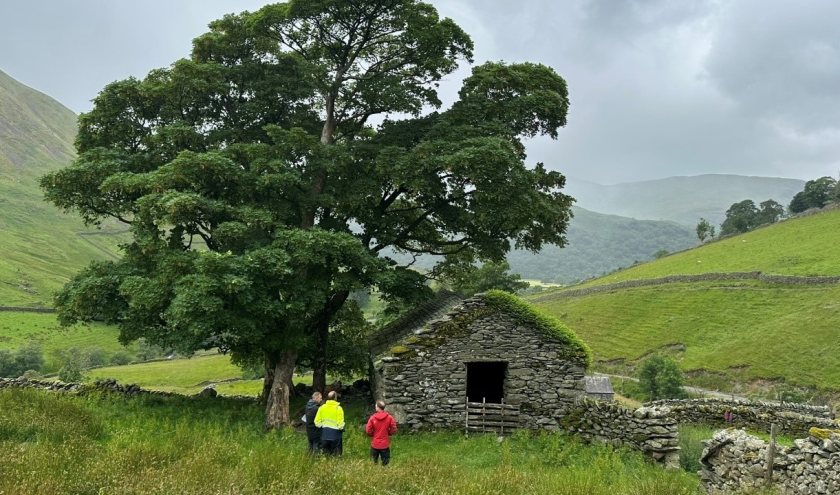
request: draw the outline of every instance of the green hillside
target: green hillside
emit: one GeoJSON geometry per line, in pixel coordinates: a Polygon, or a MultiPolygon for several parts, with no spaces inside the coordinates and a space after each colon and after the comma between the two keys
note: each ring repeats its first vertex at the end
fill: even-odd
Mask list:
{"type": "Polygon", "coordinates": [[[19,83],[0,70],[0,253],[0,306],[50,306],[54,292],[90,260],[115,257],[120,238],[117,233],[126,230],[120,226],[111,226],[101,230],[86,228],[77,217],[64,214],[44,201],[36,180],[45,173],[65,165],[73,159],[73,141],[76,130],[76,116],[68,109],[49,97],[19,83]]]}
{"type": "Polygon", "coordinates": [[[184,359],[175,359],[93,369],[85,373],[87,379],[113,378],[124,384],[136,384],[145,389],[179,393],[188,395],[198,393],[206,386],[212,385],[221,393],[227,395],[257,395],[262,389],[262,380],[243,380],[243,370],[231,362],[229,355],[213,354],[184,359]]]}
{"type": "MultiPolygon", "coordinates": [[[[754,383],[765,380],[840,392],[840,284],[791,285],[746,280],[669,284],[612,290],[579,296],[565,295],[563,290],[531,297],[540,309],[566,322],[589,344],[595,354],[596,368],[628,371],[650,352],[659,351],[671,354],[678,359],[682,368],[701,382],[725,385],[729,382],[754,383]]],[[[770,274],[801,275],[840,275],[840,260],[835,248],[840,236],[840,211],[829,211],[816,215],[787,221],[756,231],[637,266],[594,281],[590,285],[601,285],[618,281],[663,277],[667,275],[724,272],[759,271],[770,274]]]]}
{"type": "MultiPolygon", "coordinates": [[[[515,250],[509,253],[508,260],[511,266],[511,272],[520,274],[522,278],[549,283],[568,284],[607,273],[623,267],[630,266],[637,262],[653,259],[655,253],[661,250],[672,252],[686,249],[699,243],[693,229],[668,221],[641,220],[597,213],[573,206],[574,216],[570,222],[566,237],[568,242],[562,249],[548,244],[538,254],[515,250]]],[[[438,259],[432,256],[421,256],[413,266],[424,269],[430,269],[438,259]]],[[[410,255],[391,252],[388,256],[406,263],[411,260],[410,255]]]]}
{"type": "Polygon", "coordinates": [[[561,249],[554,246],[547,246],[538,254],[522,251],[511,252],[508,257],[512,272],[521,274],[523,278],[556,283],[569,283],[610,272],[618,268],[630,266],[636,262],[650,260],[656,252],[663,249],[669,252],[679,251],[696,245],[698,241],[693,230],[673,222],[644,220],[602,214],[575,207],[574,215],[567,233],[568,245],[561,249]]]}
{"type": "Polygon", "coordinates": [[[117,327],[96,323],[85,325],[79,324],[68,327],[60,327],[54,314],[0,311],[0,350],[15,351],[21,347],[30,343],[35,343],[41,348],[45,363],[43,371],[47,373],[57,372],[62,363],[59,355],[61,351],[71,348],[86,350],[95,348],[102,352],[106,361],[110,360],[113,355],[119,352],[128,351],[130,355],[135,353],[138,345],[132,344],[127,348],[118,343],[118,331],[117,327]]]}
{"type": "Polygon", "coordinates": [[[798,219],[791,219],[744,234],[732,237],[660,259],[655,262],[642,264],[595,280],[590,284],[605,284],[628,280],[656,278],[674,274],[695,274],[717,272],[738,272],[759,271],[770,274],[808,276],[813,275],[840,275],[840,257],[837,253],[837,244],[840,239],[840,210],[830,210],[820,214],[798,219]]]}

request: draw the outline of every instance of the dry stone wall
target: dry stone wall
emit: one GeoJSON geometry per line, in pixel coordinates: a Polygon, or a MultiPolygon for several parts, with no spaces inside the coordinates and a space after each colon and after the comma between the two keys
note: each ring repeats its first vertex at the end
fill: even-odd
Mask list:
{"type": "MultiPolygon", "coordinates": [[[[158,396],[173,397],[179,395],[168,392],[145,390],[135,384],[123,385],[112,379],[106,379],[98,380],[91,384],[67,383],[56,381],[46,381],[21,378],[0,378],[0,390],[7,389],[31,389],[79,394],[90,392],[105,392],[119,394],[127,397],[144,396],[158,396]]],[[[196,395],[204,397],[212,396],[206,391],[216,391],[209,387],[196,395]]]]}
{"type": "Polygon", "coordinates": [[[617,446],[622,445],[643,451],[652,457],[657,462],[668,468],[679,468],[679,449],[678,422],[670,415],[667,408],[644,406],[634,410],[615,404],[582,397],[559,420],[563,428],[588,440],[606,442],[617,446]]]}
{"type": "Polygon", "coordinates": [[[592,294],[620,290],[630,288],[654,286],[677,283],[688,283],[708,281],[757,280],[772,283],[790,285],[812,285],[835,284],[840,283],[840,276],[793,276],[764,274],[757,271],[755,272],[743,272],[709,273],[690,275],[674,275],[657,278],[630,280],[608,284],[575,289],[560,290],[532,299],[533,303],[573,297],[580,297],[592,294]]]}
{"type": "MultiPolygon", "coordinates": [[[[813,429],[807,438],[795,440],[792,447],[777,447],[772,473],[772,486],[782,494],[840,494],[840,431],[813,429]]],[[[700,474],[703,485],[710,494],[731,493],[741,490],[746,491],[765,486],[766,458],[768,443],[749,435],[742,430],[723,430],[718,432],[707,443],[701,458],[702,468],[700,474]]]]}
{"type": "Polygon", "coordinates": [[[58,313],[54,308],[40,307],[24,307],[4,306],[0,306],[0,312],[21,312],[44,313],[58,313]]]}
{"type": "Polygon", "coordinates": [[[781,403],[728,399],[708,398],[710,399],[668,400],[650,402],[645,405],[669,409],[672,416],[680,423],[691,423],[727,427],[736,427],[769,432],[771,425],[775,423],[783,434],[797,436],[807,435],[811,427],[826,428],[840,428],[837,422],[833,420],[833,414],[829,406],[817,406],[789,403],[781,403]],[[727,423],[724,416],[727,411],[732,412],[732,421],[727,423]]]}

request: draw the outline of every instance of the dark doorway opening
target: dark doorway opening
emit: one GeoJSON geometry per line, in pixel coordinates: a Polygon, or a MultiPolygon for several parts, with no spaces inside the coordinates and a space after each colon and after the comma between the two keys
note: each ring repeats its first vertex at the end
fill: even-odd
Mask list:
{"type": "Polygon", "coordinates": [[[507,362],[471,362],[466,363],[467,371],[467,398],[469,402],[476,402],[501,403],[504,396],[504,384],[507,367],[507,362]]]}

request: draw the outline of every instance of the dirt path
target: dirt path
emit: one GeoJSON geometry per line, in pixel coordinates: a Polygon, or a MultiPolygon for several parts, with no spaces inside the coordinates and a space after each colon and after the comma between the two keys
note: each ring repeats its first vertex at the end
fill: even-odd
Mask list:
{"type": "MultiPolygon", "coordinates": [[[[690,386],[683,386],[683,388],[686,392],[712,398],[732,399],[749,400],[745,397],[731,393],[727,393],[690,386]]],[[[612,378],[618,378],[638,382],[637,378],[628,376],[602,373],[592,373],[596,376],[604,376],[612,378]]]]}

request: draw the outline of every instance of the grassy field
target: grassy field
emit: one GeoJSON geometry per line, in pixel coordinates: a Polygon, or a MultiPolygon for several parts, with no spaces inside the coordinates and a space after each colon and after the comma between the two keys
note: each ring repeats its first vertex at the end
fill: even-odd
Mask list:
{"type": "MultiPolygon", "coordinates": [[[[117,352],[127,350],[117,341],[118,331],[115,327],[101,324],[77,325],[65,328],[58,325],[55,314],[50,314],[23,312],[8,312],[2,311],[0,315],[0,349],[8,349],[13,350],[29,342],[34,341],[40,345],[44,355],[46,372],[56,372],[59,366],[56,352],[73,347],[80,349],[95,347],[102,349],[108,358],[117,352]]],[[[128,350],[133,351],[137,344],[129,346],[128,350]]]]}
{"type": "Polygon", "coordinates": [[[840,241],[840,210],[833,210],[811,216],[784,221],[752,232],[732,237],[636,266],[591,281],[584,285],[601,285],[627,280],[655,278],[679,274],[695,274],[715,272],[736,272],[759,271],[769,274],[794,275],[840,275],[840,258],[837,254],[836,247],[840,241]]]}
{"type": "Polygon", "coordinates": [[[257,395],[261,389],[261,380],[242,380],[243,374],[242,369],[231,363],[230,356],[218,354],[213,354],[184,359],[163,360],[122,366],[115,366],[92,369],[84,374],[87,379],[113,378],[124,384],[136,384],[146,389],[172,392],[189,395],[197,393],[207,386],[212,384],[217,391],[226,395],[257,395]]]}
{"type": "Polygon", "coordinates": [[[266,434],[261,431],[261,408],[254,403],[222,399],[204,400],[147,398],[71,397],[35,391],[0,391],[0,451],[0,494],[249,494],[272,493],[307,494],[339,493],[360,494],[519,494],[532,493],[613,495],[632,494],[669,495],[700,494],[697,477],[681,471],[665,471],[647,461],[641,454],[599,446],[586,446],[569,437],[555,434],[517,435],[499,443],[494,436],[465,436],[456,432],[395,436],[392,446],[393,460],[387,471],[368,462],[368,439],[361,433],[364,405],[349,405],[344,457],[337,459],[311,459],[305,452],[305,435],[289,430],[266,434]]]}
{"type": "Polygon", "coordinates": [[[637,360],[656,350],[674,353],[684,371],[701,370],[730,374],[741,380],[783,377],[788,383],[840,390],[840,285],[804,287],[778,286],[755,282],[672,284],[666,286],[638,288],[571,298],[560,298],[536,303],[537,307],[569,324],[593,349],[596,361],[637,360]]]}

